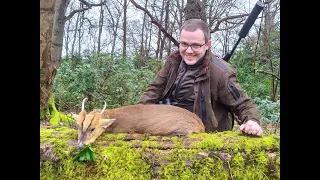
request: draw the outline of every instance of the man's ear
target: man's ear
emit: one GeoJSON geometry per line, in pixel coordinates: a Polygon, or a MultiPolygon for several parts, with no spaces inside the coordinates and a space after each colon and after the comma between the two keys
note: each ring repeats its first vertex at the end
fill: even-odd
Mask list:
{"type": "Polygon", "coordinates": [[[209,50],[212,42],[212,40],[209,40],[206,44],[208,47],[209,50]]]}
{"type": "Polygon", "coordinates": [[[102,128],[103,127],[105,129],[111,125],[116,119],[100,119],[99,122],[102,128]]]}

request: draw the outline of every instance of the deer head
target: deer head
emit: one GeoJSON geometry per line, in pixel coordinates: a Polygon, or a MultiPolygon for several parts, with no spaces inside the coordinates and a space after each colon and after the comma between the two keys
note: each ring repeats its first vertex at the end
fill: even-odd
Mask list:
{"type": "Polygon", "coordinates": [[[101,112],[93,112],[93,111],[88,114],[86,112],[84,108],[84,104],[87,99],[88,98],[84,98],[82,102],[82,107],[81,111],[78,115],[76,114],[72,114],[77,123],[78,127],[78,146],[79,148],[83,148],[85,144],[89,144],[93,143],[96,139],[98,137],[104,132],[106,128],[112,124],[115,120],[116,119],[107,119],[101,118],[101,114],[105,111],[106,107],[106,102],[101,112]]]}

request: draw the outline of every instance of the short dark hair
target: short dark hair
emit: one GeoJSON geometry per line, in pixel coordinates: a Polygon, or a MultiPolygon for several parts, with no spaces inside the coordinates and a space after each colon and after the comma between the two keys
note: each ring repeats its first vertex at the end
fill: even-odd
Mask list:
{"type": "Polygon", "coordinates": [[[198,30],[196,29],[201,29],[199,30],[203,31],[205,40],[206,42],[210,40],[210,31],[208,26],[205,22],[200,19],[189,19],[185,21],[183,25],[182,25],[180,29],[180,34],[182,30],[190,31],[192,32],[198,30]]]}

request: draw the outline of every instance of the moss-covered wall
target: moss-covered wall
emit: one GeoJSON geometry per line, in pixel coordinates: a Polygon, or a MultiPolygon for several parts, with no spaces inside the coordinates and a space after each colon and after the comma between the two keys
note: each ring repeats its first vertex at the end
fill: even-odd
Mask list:
{"type": "Polygon", "coordinates": [[[213,179],[232,179],[236,180],[249,179],[255,180],[266,179],[280,179],[280,136],[276,135],[270,135],[259,137],[252,137],[239,132],[232,131],[228,132],[195,134],[188,136],[180,137],[154,136],[144,135],[140,136],[123,134],[105,134],[98,138],[92,146],[97,158],[95,162],[83,162],[73,161],[72,159],[79,150],[76,148],[77,130],[66,127],[60,127],[58,128],[40,128],[40,179],[88,179],[128,180],[139,179],[143,180],[152,179],[202,180],[213,179]]]}

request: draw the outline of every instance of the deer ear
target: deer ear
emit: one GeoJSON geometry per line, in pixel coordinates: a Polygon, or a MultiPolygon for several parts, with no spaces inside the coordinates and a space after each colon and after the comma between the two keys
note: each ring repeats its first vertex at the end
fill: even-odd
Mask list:
{"type": "Polygon", "coordinates": [[[74,118],[74,119],[79,126],[79,119],[78,121],[79,116],[80,115],[76,114],[71,113],[74,118]]]}
{"type": "Polygon", "coordinates": [[[75,114],[71,113],[74,118],[79,126],[80,125],[83,123],[83,122],[85,118],[86,114],[86,112],[85,111],[81,111],[79,114],[75,114]]]}
{"type": "Polygon", "coordinates": [[[105,129],[111,125],[116,119],[100,119],[99,122],[102,128],[103,127],[105,129]]]}
{"type": "Polygon", "coordinates": [[[77,120],[79,115],[71,113],[74,119],[77,120]]]}

